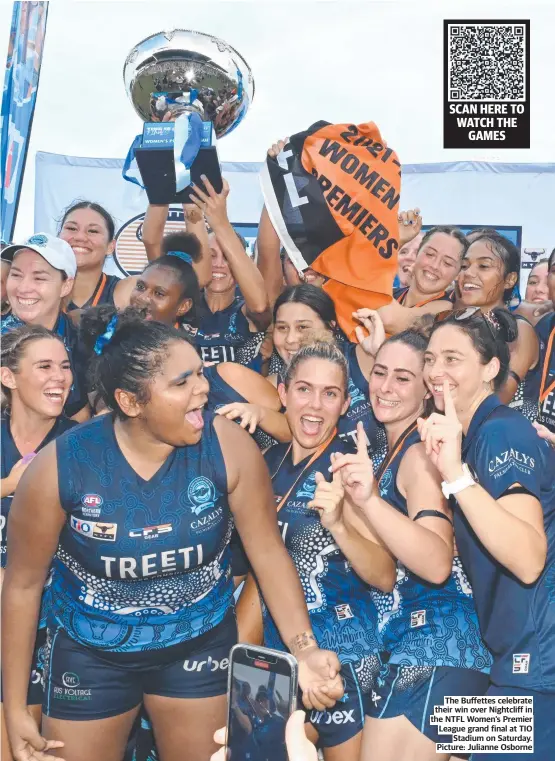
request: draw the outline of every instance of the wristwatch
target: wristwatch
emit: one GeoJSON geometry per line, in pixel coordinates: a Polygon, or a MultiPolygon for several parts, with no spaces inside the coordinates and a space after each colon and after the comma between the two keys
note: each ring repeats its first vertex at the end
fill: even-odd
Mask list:
{"type": "Polygon", "coordinates": [[[472,475],[468,466],[464,462],[462,465],[463,475],[459,478],[452,482],[443,481],[441,485],[443,495],[447,498],[458,493],[468,487],[477,484],[472,475]]]}

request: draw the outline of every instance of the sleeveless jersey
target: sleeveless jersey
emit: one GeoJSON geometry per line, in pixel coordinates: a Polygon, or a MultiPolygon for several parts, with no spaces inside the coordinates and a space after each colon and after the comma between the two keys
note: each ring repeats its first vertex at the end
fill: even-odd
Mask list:
{"type": "MultiPolygon", "coordinates": [[[[318,511],[307,507],[315,493],[315,473],[319,471],[327,476],[331,453],[347,451],[339,438],[335,437],[320,456],[308,467],[309,459],[293,466],[289,445],[279,444],[264,455],[271,474],[277,504],[292,489],[278,515],[278,520],[285,545],[293,561],[302,584],[314,634],[320,647],[335,651],[342,663],[354,663],[379,650],[376,611],[368,593],[369,587],[357,575],[329,532],[322,526],[318,511]]],[[[264,645],[282,650],[286,648],[267,609],[264,609],[264,645]]]]}
{"type": "MultiPolygon", "coordinates": [[[[540,363],[541,365],[541,348],[538,362],[534,368],[530,369],[526,375],[518,385],[514,395],[508,406],[519,411],[528,419],[532,421],[536,420],[538,410],[539,380],[541,376],[540,363]]],[[[514,319],[532,325],[524,316],[513,313],[514,319]]]]}
{"type": "MultiPolygon", "coordinates": [[[[471,587],[459,558],[455,556],[450,577],[441,585],[432,584],[420,578],[397,561],[397,580],[392,594],[373,589],[372,596],[379,613],[379,628],[383,641],[384,650],[390,654],[389,663],[405,666],[447,666],[472,669],[488,673],[492,660],[482,641],[471,587]]],[[[381,498],[404,515],[408,515],[406,500],[397,488],[396,481],[402,458],[411,446],[421,441],[418,432],[414,427],[393,451],[393,456],[385,462],[376,476],[381,498]]]]}
{"type": "Polygon", "coordinates": [[[527,585],[522,583],[504,567],[493,559],[476,536],[455,501],[455,532],[458,549],[473,588],[482,635],[494,658],[491,674],[491,681],[498,686],[513,686],[544,692],[555,693],[555,452],[546,441],[540,439],[532,425],[519,412],[501,404],[497,396],[491,395],[484,400],[475,412],[463,444],[463,458],[482,487],[496,500],[503,496],[508,488],[518,483],[538,499],[542,507],[547,544],[547,557],[544,569],[536,582],[527,585]]]}
{"type": "Polygon", "coordinates": [[[535,329],[538,336],[540,345],[538,362],[535,368],[529,371],[523,382],[523,389],[521,405],[511,403],[510,407],[516,407],[530,420],[536,420],[555,433],[555,312],[543,317],[536,325],[535,329]]]}
{"type": "MultiPolygon", "coordinates": [[[[206,408],[209,412],[213,412],[226,405],[234,402],[245,403],[249,402],[224,380],[218,372],[217,365],[205,367],[203,372],[210,385],[208,397],[208,402],[206,408]]],[[[261,449],[265,449],[276,443],[274,439],[257,427],[252,437],[261,449]]]]}
{"type": "MultiPolygon", "coordinates": [[[[79,345],[77,327],[66,314],[60,313],[52,332],[61,337],[68,353],[73,375],[73,382],[64,410],[64,415],[71,417],[82,409],[88,402],[86,387],[86,368],[87,362],[79,345]]],[[[0,333],[3,335],[26,324],[13,314],[11,314],[1,320],[0,327],[0,333]]]]}
{"type": "Polygon", "coordinates": [[[198,329],[189,329],[189,334],[192,338],[203,361],[217,363],[227,361],[249,364],[257,354],[265,335],[265,331],[251,333],[249,323],[242,311],[245,302],[241,296],[237,295],[232,304],[222,310],[213,313],[209,308],[203,294],[197,313],[198,329]]]}
{"type": "MultiPolygon", "coordinates": [[[[453,301],[452,294],[447,289],[438,294],[428,298],[414,305],[416,307],[420,307],[432,302],[440,300],[453,301]]],[[[393,289],[393,297],[400,305],[405,305],[406,298],[409,290],[408,286],[404,287],[393,289]]]]}
{"type": "Polygon", "coordinates": [[[103,272],[99,280],[91,297],[80,308],[72,300],[67,306],[66,311],[69,312],[78,309],[88,309],[88,308],[106,304],[114,305],[114,292],[117,285],[123,278],[113,275],[109,275],[103,272]]]}
{"type": "MultiPolygon", "coordinates": [[[[3,479],[7,477],[16,463],[20,460],[22,456],[17,447],[11,433],[9,416],[5,416],[0,420],[1,442],[1,478],[3,479]]],[[[0,560],[1,567],[5,568],[7,561],[7,532],[9,527],[8,518],[14,494],[1,498],[1,514],[0,521],[1,537],[0,560]]],[[[66,431],[78,424],[60,415],[55,422],[52,428],[43,440],[36,448],[36,453],[66,431]]],[[[42,599],[39,620],[39,629],[46,627],[50,579],[48,579],[42,599]]]]}
{"type": "Polygon", "coordinates": [[[52,615],[55,625],[61,625],[70,637],[85,645],[108,651],[124,653],[161,649],[199,636],[219,624],[232,604],[233,588],[231,577],[229,541],[233,523],[227,500],[226,468],[211,415],[206,415],[201,440],[195,445],[176,448],[154,476],[146,482],[132,469],[119,448],[114,432],[113,417],[107,413],[57,439],[58,475],[61,504],[67,515],[53,567],[53,598],[52,615]]]}

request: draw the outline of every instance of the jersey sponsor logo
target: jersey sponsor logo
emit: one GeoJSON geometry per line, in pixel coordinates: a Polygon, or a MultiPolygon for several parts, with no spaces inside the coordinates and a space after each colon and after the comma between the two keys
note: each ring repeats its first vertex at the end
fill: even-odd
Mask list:
{"type": "Polygon", "coordinates": [[[214,507],[216,499],[216,490],[213,483],[207,477],[200,476],[193,479],[189,485],[187,494],[192,512],[196,515],[200,515],[203,512],[214,507]]]}
{"type": "Polygon", "coordinates": [[[222,507],[217,507],[216,509],[207,514],[203,515],[196,520],[191,521],[191,530],[197,533],[202,533],[210,530],[215,526],[219,524],[223,518],[223,514],[224,512],[222,507]]]}
{"type": "Polygon", "coordinates": [[[96,522],[79,519],[71,515],[71,526],[73,530],[82,535],[92,539],[115,542],[117,531],[117,524],[111,523],[96,522]]]}
{"type": "Polygon", "coordinates": [[[387,468],[380,480],[379,486],[380,496],[382,497],[386,496],[392,483],[393,477],[391,469],[387,468]]]}
{"type": "Polygon", "coordinates": [[[283,541],[285,542],[285,540],[288,528],[289,523],[287,522],[279,521],[278,519],[278,525],[280,528],[283,541]]]}
{"type": "Polygon", "coordinates": [[[424,626],[426,623],[426,610],[415,611],[411,612],[411,620],[410,624],[411,628],[416,628],[424,626]]]}
{"type": "Polygon", "coordinates": [[[105,573],[107,578],[141,578],[179,572],[202,565],[204,553],[202,543],[194,546],[146,554],[139,557],[117,557],[101,556],[100,560],[105,563],[105,573]]]}
{"type": "MultiPolygon", "coordinates": [[[[222,346],[201,346],[196,348],[200,351],[201,359],[205,362],[231,362],[235,361],[235,352],[234,347],[221,345],[222,346]]],[[[206,336],[206,338],[211,339],[216,336],[206,336]]],[[[219,339],[219,334],[217,336],[219,339]]]]}
{"type": "Polygon", "coordinates": [[[129,536],[133,538],[154,539],[158,538],[162,534],[170,533],[172,530],[172,525],[168,523],[169,524],[163,524],[156,526],[151,526],[129,530],[129,536]]]}
{"type": "Polygon", "coordinates": [[[310,473],[297,492],[295,496],[298,498],[308,498],[312,499],[314,495],[316,487],[316,472],[315,470],[310,473]]]}
{"type": "Polygon", "coordinates": [[[352,723],[356,723],[354,716],[354,709],[350,710],[336,711],[331,712],[312,710],[310,716],[310,722],[313,724],[324,724],[328,725],[331,724],[340,725],[352,723]]]}
{"type": "Polygon", "coordinates": [[[208,671],[214,672],[219,670],[224,671],[228,669],[229,663],[229,658],[225,658],[219,661],[208,655],[208,659],[203,661],[191,660],[185,660],[183,664],[183,668],[185,671],[192,672],[194,671],[199,672],[205,669],[208,671]]]}
{"type": "Polygon", "coordinates": [[[356,386],[351,378],[349,378],[348,389],[348,394],[350,398],[350,407],[352,407],[359,402],[365,401],[365,397],[361,390],[356,386]]]}
{"type": "Polygon", "coordinates": [[[81,501],[82,509],[81,507],[82,512],[85,517],[98,518],[101,513],[101,509],[104,500],[99,494],[87,494],[82,497],[81,501]]]}
{"type": "Polygon", "coordinates": [[[513,654],[513,663],[512,674],[529,674],[530,658],[530,654],[513,654]]]}
{"type": "Polygon", "coordinates": [[[336,615],[338,620],[340,621],[353,618],[354,616],[351,609],[349,604],[341,604],[336,606],[335,607],[336,615]]]}
{"type": "Polygon", "coordinates": [[[535,458],[512,448],[494,456],[488,463],[488,471],[494,478],[498,478],[505,474],[513,467],[525,474],[530,474],[535,467],[535,458]]]}

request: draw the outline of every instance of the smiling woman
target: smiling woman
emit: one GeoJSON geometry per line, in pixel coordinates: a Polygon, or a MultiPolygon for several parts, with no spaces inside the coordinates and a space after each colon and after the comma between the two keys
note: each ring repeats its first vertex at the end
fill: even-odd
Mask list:
{"type": "MultiPolygon", "coordinates": [[[[61,414],[72,383],[72,375],[68,355],[60,338],[42,326],[22,326],[3,337],[1,354],[2,366],[0,371],[3,401],[1,424],[1,565],[0,580],[7,561],[7,541],[10,524],[9,517],[14,493],[24,472],[38,451],[75,424],[61,414]]],[[[27,704],[35,720],[40,721],[43,692],[43,674],[44,662],[41,651],[46,639],[46,619],[48,611],[49,589],[47,585],[43,594],[32,660],[32,673],[28,673],[27,704]]],[[[11,754],[2,720],[2,758],[9,761],[11,754]]]]}
{"type": "Polygon", "coordinates": [[[299,660],[299,679],[308,707],[330,707],[343,693],[336,655],[316,648],[300,584],[279,536],[268,475],[256,444],[234,423],[204,411],[209,389],[198,354],[179,331],[129,309],[119,313],[109,305],[86,311],[81,322],[82,338],[93,355],[90,371],[92,383],[111,413],[100,416],[61,437],[37,456],[18,486],[10,517],[9,558],[3,594],[3,655],[7,726],[16,761],[28,758],[28,749],[43,750],[45,742],[29,717],[24,700],[42,585],[52,562],[52,606],[46,656],[49,664],[43,731],[54,749],[63,744],[64,761],[121,760],[131,727],[143,702],[150,717],[163,761],[179,761],[184,745],[191,761],[204,761],[214,748],[213,733],[225,720],[226,669],[201,671],[183,680],[183,661],[188,659],[225,661],[237,637],[233,611],[230,538],[234,522],[281,634],[299,660]],[[281,596],[281,583],[289,589],[287,600],[281,596]],[[82,700],[72,701],[77,686],[82,700]]]}

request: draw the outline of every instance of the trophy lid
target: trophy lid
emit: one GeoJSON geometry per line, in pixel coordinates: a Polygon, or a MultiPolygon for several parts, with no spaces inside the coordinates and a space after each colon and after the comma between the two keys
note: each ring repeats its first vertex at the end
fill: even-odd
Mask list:
{"type": "Polygon", "coordinates": [[[210,35],[190,30],[177,29],[151,35],[136,45],[127,56],[123,71],[125,88],[137,113],[143,121],[163,121],[184,110],[196,110],[205,121],[211,121],[218,139],[232,131],[243,119],[254,96],[254,82],[251,70],[243,57],[223,40],[210,35]]]}

